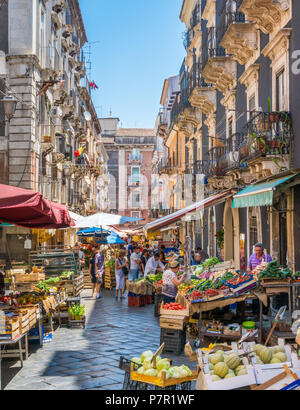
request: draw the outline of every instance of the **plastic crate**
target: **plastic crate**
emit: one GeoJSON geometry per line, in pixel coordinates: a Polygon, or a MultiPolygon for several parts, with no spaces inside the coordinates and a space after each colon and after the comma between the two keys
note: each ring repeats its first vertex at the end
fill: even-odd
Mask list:
{"type": "Polygon", "coordinates": [[[183,352],[186,341],[186,329],[185,326],[183,330],[179,330],[167,329],[161,328],[161,333],[160,342],[161,344],[165,343],[164,351],[170,353],[174,353],[178,355],[182,353],[183,352]]]}
{"type": "Polygon", "coordinates": [[[153,390],[160,390],[172,391],[179,390],[183,391],[187,390],[191,390],[192,384],[191,382],[184,383],[177,385],[171,386],[166,388],[162,388],[147,383],[143,383],[131,380],[130,373],[131,361],[122,356],[121,355],[119,363],[119,368],[125,371],[123,386],[122,390],[134,391],[153,390]]]}

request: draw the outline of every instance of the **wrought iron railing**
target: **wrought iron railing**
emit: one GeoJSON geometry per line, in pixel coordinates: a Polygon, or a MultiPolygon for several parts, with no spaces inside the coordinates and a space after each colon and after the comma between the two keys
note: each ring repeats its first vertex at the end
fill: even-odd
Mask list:
{"type": "Polygon", "coordinates": [[[220,43],[221,41],[231,24],[241,23],[245,23],[246,19],[244,13],[236,11],[232,11],[228,10],[225,9],[222,15],[218,24],[216,32],[217,38],[217,43],[220,43]]]}
{"type": "Polygon", "coordinates": [[[229,54],[227,54],[225,49],[219,45],[219,43],[217,39],[217,32],[216,28],[210,28],[205,34],[203,39],[203,43],[201,61],[203,68],[204,68],[210,58],[223,57],[227,56],[229,54]]]}
{"type": "Polygon", "coordinates": [[[202,74],[203,66],[201,63],[195,63],[192,68],[188,75],[187,88],[187,92],[188,96],[190,96],[195,88],[199,88],[210,87],[213,85],[206,82],[202,74]]]}
{"type": "Polygon", "coordinates": [[[290,113],[286,112],[272,112],[270,113],[260,112],[254,114],[250,121],[244,127],[245,133],[236,133],[227,138],[224,142],[224,146],[220,147],[215,147],[208,151],[208,161],[201,161],[195,165],[195,173],[203,173],[208,176],[222,176],[228,171],[234,169],[238,169],[246,166],[249,160],[263,156],[271,155],[275,162],[283,156],[289,155],[292,149],[293,133],[292,123],[290,113]]]}

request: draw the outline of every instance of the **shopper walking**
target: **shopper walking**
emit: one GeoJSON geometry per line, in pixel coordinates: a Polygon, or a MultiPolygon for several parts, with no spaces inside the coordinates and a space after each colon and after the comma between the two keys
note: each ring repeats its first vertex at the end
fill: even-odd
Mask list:
{"type": "Polygon", "coordinates": [[[96,290],[97,292],[96,299],[101,299],[101,294],[100,296],[101,289],[101,285],[102,285],[105,272],[105,247],[101,246],[95,257],[95,268],[97,281],[96,290]]]}
{"type": "MultiPolygon", "coordinates": [[[[96,250],[93,250],[91,258],[89,260],[89,270],[91,278],[92,286],[92,298],[96,297],[95,296],[95,293],[98,281],[98,279],[96,275],[96,270],[95,259],[97,252],[96,250]]],[[[100,285],[101,287],[101,282],[100,285]]]]}
{"type": "Polygon", "coordinates": [[[131,280],[134,282],[138,279],[139,275],[139,271],[141,263],[141,259],[139,255],[139,249],[138,247],[134,247],[134,251],[131,255],[130,260],[130,269],[129,280],[131,280]]]}
{"type": "Polygon", "coordinates": [[[125,286],[125,271],[127,271],[128,267],[128,261],[123,250],[121,250],[118,257],[115,262],[115,266],[116,286],[116,298],[118,301],[119,291],[120,293],[120,299],[124,299],[124,295],[123,297],[125,286]]]}

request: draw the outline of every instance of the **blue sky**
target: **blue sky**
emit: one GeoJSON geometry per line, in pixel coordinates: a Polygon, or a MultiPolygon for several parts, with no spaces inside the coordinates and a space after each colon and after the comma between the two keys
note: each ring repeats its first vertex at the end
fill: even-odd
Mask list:
{"type": "Polygon", "coordinates": [[[185,28],[179,18],[182,0],[80,0],[81,7],[88,38],[90,42],[100,41],[92,46],[92,79],[99,86],[99,90],[93,92],[93,98],[96,109],[99,116],[108,117],[111,109],[113,117],[119,117],[123,128],[135,127],[140,128],[153,128],[158,111],[161,93],[164,79],[178,73],[185,53],[182,43],[182,33],[185,28]]]}

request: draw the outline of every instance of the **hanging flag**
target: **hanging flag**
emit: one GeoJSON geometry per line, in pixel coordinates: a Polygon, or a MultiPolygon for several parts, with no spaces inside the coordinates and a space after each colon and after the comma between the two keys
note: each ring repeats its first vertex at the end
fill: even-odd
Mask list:
{"type": "Polygon", "coordinates": [[[83,153],[85,149],[85,147],[80,147],[79,149],[74,152],[74,154],[76,158],[80,157],[83,153]]]}
{"type": "Polygon", "coordinates": [[[90,87],[94,90],[99,89],[99,88],[93,80],[90,84],[90,87]]]}

